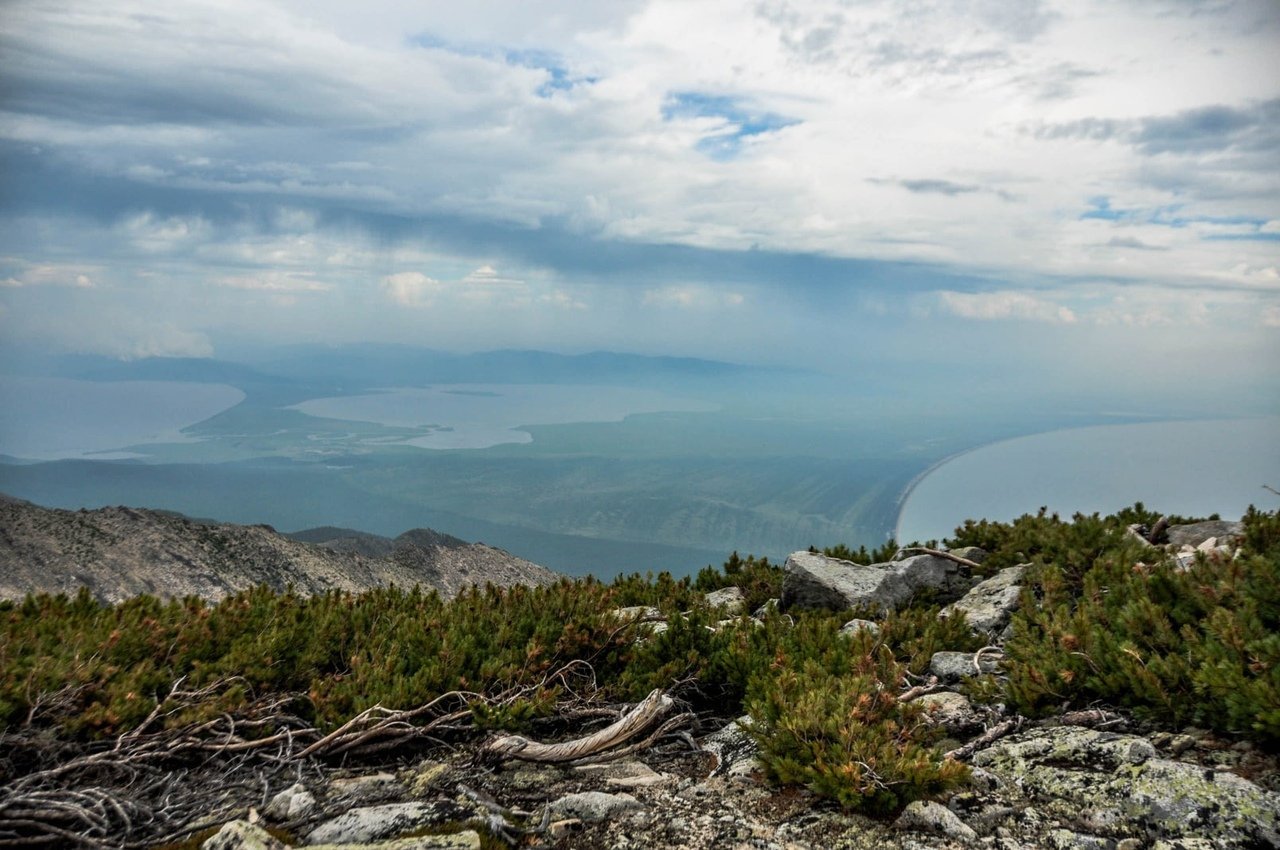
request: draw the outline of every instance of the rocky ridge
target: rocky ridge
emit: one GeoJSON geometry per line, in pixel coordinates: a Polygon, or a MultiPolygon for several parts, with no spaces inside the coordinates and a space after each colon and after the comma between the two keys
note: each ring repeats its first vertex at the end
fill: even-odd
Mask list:
{"type": "Polygon", "coordinates": [[[282,591],[287,585],[306,595],[335,590],[354,592],[387,585],[431,587],[449,597],[469,583],[544,584],[557,580],[560,575],[494,547],[464,541],[426,529],[413,530],[393,539],[328,528],[286,536],[265,525],[248,526],[195,520],[169,512],[123,507],[73,511],[44,508],[25,501],[0,495],[0,598],[20,598],[29,592],[75,593],[84,586],[102,601],[117,602],[144,593],[171,599],[194,595],[214,602],[239,590],[263,584],[282,591]]]}

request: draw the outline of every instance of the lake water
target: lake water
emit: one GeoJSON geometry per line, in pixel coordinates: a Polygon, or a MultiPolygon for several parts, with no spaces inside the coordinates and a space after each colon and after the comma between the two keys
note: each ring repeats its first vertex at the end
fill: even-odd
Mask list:
{"type": "Polygon", "coordinates": [[[1153,510],[1188,515],[1219,513],[1225,518],[1238,518],[1251,503],[1270,510],[1280,506],[1280,498],[1264,489],[1262,484],[1280,488],[1280,418],[1165,422],[1069,429],[1003,441],[953,457],[926,474],[907,495],[897,522],[898,541],[940,539],[949,535],[968,518],[1006,521],[1046,506],[1066,517],[1076,512],[1107,514],[1140,501],[1153,510]]]}
{"type": "Polygon", "coordinates": [[[0,377],[0,454],[32,460],[50,460],[86,457],[105,459],[138,456],[119,449],[150,443],[190,442],[180,431],[241,402],[245,394],[228,385],[161,381],[95,382],[58,378],[0,377]]]}
{"type": "Polygon", "coordinates": [[[652,390],[601,386],[471,384],[413,388],[397,388],[371,394],[307,400],[294,408],[312,416],[413,428],[431,428],[430,433],[405,441],[409,445],[432,449],[477,449],[505,443],[528,443],[533,437],[519,426],[619,421],[631,414],[667,412],[713,412],[719,406],[652,390]]]}

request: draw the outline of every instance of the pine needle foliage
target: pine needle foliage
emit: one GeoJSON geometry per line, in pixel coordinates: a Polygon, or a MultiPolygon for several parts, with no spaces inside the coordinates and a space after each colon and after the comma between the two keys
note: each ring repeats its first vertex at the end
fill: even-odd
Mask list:
{"type": "Polygon", "coordinates": [[[1202,556],[1187,570],[1155,550],[1136,547],[1115,532],[1122,518],[1088,518],[1057,530],[1059,539],[1047,541],[1037,553],[1008,645],[1009,697],[1022,712],[1042,713],[1064,705],[1081,706],[1099,701],[1126,708],[1154,722],[1178,725],[1189,723],[1253,739],[1271,746],[1280,745],[1280,544],[1276,515],[1251,510],[1246,517],[1245,547],[1241,557],[1202,556]],[[1114,527],[1110,543],[1098,536],[1101,525],[1114,527]]]}

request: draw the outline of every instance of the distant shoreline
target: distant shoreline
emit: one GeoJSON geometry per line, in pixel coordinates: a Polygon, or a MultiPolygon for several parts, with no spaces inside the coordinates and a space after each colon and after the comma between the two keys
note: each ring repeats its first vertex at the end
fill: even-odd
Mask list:
{"type": "MultiPolygon", "coordinates": [[[[965,473],[969,485],[948,476],[949,503],[961,499],[969,503],[969,516],[1002,519],[1028,511],[1030,505],[1049,505],[1063,514],[1114,511],[1116,506],[1149,501],[1152,493],[1160,494],[1169,510],[1184,513],[1234,512],[1237,501],[1241,512],[1250,500],[1240,497],[1241,488],[1264,469],[1279,469],[1280,456],[1273,449],[1280,416],[1247,416],[1224,418],[1161,418],[1147,421],[1062,427],[995,441],[944,457],[914,477],[899,495],[895,537],[901,544],[907,510],[921,485],[949,463],[976,451],[1009,447],[991,460],[998,472],[967,466],[965,473]],[[1100,457],[1110,457],[1110,465],[1140,466],[1126,471],[1118,478],[1094,466],[1089,486],[1080,485],[1080,464],[1100,457]],[[1023,472],[1032,467],[1039,469],[1037,485],[1028,490],[1027,477],[1009,472],[1001,481],[998,469],[1013,457],[1023,472]],[[1056,436],[1071,439],[1034,444],[1034,453],[1021,444],[1056,436]],[[1064,450],[1068,444],[1078,456],[1064,467],[1064,450]],[[1009,502],[1009,494],[1016,491],[1026,498],[1020,507],[1009,502]],[[1215,485],[1219,496],[1206,502],[1204,495],[1215,485]],[[1137,479],[1149,479],[1144,488],[1132,486],[1137,479]],[[1058,482],[1047,489],[1044,480],[1058,482]]],[[[943,524],[935,503],[933,520],[925,528],[943,524]]],[[[948,530],[936,532],[943,538],[958,523],[948,519],[948,530]]]]}
{"type": "Polygon", "coordinates": [[[894,526],[894,541],[900,544],[914,541],[903,541],[900,536],[901,523],[906,504],[914,490],[931,474],[946,464],[963,456],[1003,441],[1003,440],[979,444],[946,456],[936,461],[913,477],[901,491],[895,502],[897,513],[894,526]]]}

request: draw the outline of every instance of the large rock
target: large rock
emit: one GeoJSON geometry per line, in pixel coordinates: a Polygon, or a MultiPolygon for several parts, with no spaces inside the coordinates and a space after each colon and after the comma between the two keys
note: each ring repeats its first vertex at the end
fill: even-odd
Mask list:
{"type": "Polygon", "coordinates": [[[953,561],[930,555],[919,555],[882,564],[862,565],[800,550],[787,558],[779,608],[784,611],[791,608],[836,610],[866,606],[881,610],[893,610],[905,606],[916,596],[926,592],[936,601],[948,601],[956,599],[969,589],[970,583],[961,566],[953,561]]]}
{"type": "Polygon", "coordinates": [[[1020,583],[1027,565],[1021,565],[1005,569],[976,585],[958,601],[941,610],[941,616],[950,616],[956,613],[964,613],[968,624],[974,631],[993,636],[1000,634],[1009,623],[1012,614],[1018,607],[1021,588],[1020,583]]]}
{"type": "Polygon", "coordinates": [[[1206,540],[1210,538],[1217,538],[1220,543],[1226,538],[1238,537],[1243,534],[1243,523],[1236,521],[1211,520],[1202,522],[1171,526],[1167,529],[1167,542],[1172,545],[1180,547],[1185,546],[1197,547],[1206,540]]]}
{"type": "Polygon", "coordinates": [[[1157,758],[1157,750],[1143,738],[1067,726],[1039,729],[1014,735],[975,755],[972,762],[1013,784],[1038,801],[1060,801],[1084,823],[1090,824],[1090,832],[1114,839],[1141,837],[1147,839],[1203,840],[1201,846],[1225,849],[1280,846],[1280,794],[1269,792],[1236,775],[1187,763],[1157,758]]]}

